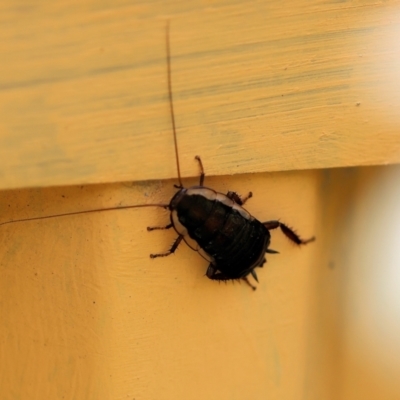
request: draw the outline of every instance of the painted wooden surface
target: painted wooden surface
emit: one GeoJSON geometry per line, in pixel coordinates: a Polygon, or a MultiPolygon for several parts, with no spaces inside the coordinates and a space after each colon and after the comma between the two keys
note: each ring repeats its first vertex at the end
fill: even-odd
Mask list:
{"type": "MultiPolygon", "coordinates": [[[[174,238],[173,232],[146,232],[146,226],[166,223],[168,216],[162,209],[140,209],[81,215],[0,226],[0,313],[2,320],[0,331],[0,390],[2,398],[57,399],[67,398],[82,399],[231,399],[305,399],[350,400],[397,399],[400,395],[397,376],[400,344],[398,340],[398,280],[393,275],[398,269],[388,257],[388,244],[396,244],[398,236],[395,214],[382,215],[388,206],[390,188],[397,189],[399,170],[393,175],[388,167],[255,174],[206,179],[208,184],[224,192],[233,188],[244,194],[251,189],[255,194],[246,208],[262,220],[279,218],[293,226],[304,236],[315,234],[318,241],[301,249],[296,248],[278,232],[272,232],[272,246],[281,253],[269,256],[267,266],[258,272],[260,282],[255,293],[243,284],[219,284],[204,277],[207,263],[183,244],[174,256],[152,261],[148,253],[166,250],[174,238]],[[390,279],[391,285],[381,286],[390,279]]],[[[13,190],[1,193],[0,206],[5,219],[113,205],[137,200],[144,195],[160,202],[173,193],[172,181],[150,183],[120,184],[80,187],[13,190]]]]}
{"type": "MultiPolygon", "coordinates": [[[[305,383],[312,374],[305,367],[308,363],[309,307],[314,298],[311,288],[312,272],[318,248],[316,244],[299,249],[277,232],[273,232],[273,248],[282,253],[268,258],[268,263],[259,273],[260,284],[254,293],[247,285],[238,283],[219,284],[204,277],[208,263],[183,244],[174,256],[152,260],[148,254],[166,250],[177,235],[172,232],[146,232],[146,226],[167,224],[169,214],[161,209],[136,209],[12,224],[0,226],[1,243],[1,274],[0,287],[2,324],[0,342],[3,346],[0,368],[2,398],[42,399],[45,392],[47,398],[102,399],[215,399],[248,398],[295,399],[306,390],[305,383]]],[[[242,175],[237,177],[209,178],[205,183],[224,192],[232,188],[242,193],[253,190],[254,195],[246,208],[263,220],[279,218],[293,226],[305,237],[317,234],[319,186],[319,172],[311,171],[242,175]]],[[[158,201],[169,198],[173,192],[172,181],[141,184],[39,189],[3,192],[0,206],[12,218],[52,211],[65,211],[130,201],[146,196],[158,201]]]]}
{"type": "Polygon", "coordinates": [[[398,133],[398,55],[396,38],[400,17],[400,2],[232,2],[47,2],[17,3],[4,0],[0,5],[0,159],[1,221],[102,207],[168,201],[174,191],[176,172],[166,89],[165,20],[171,20],[173,82],[183,176],[198,176],[194,155],[201,154],[208,176],[205,183],[223,192],[255,193],[246,209],[262,220],[281,218],[305,237],[316,234],[317,242],[299,250],[277,232],[273,232],[272,247],[282,253],[268,258],[268,263],[259,273],[260,283],[255,293],[243,284],[218,284],[203,277],[208,263],[183,245],[174,256],[152,261],[148,253],[166,250],[174,238],[173,232],[147,232],[145,227],[168,222],[168,214],[160,209],[135,209],[0,225],[0,315],[0,397],[7,399],[257,399],[366,400],[366,394],[384,399],[399,398],[397,385],[368,370],[369,380],[363,380],[363,370],[350,347],[349,322],[343,289],[346,268],[360,264],[348,261],[348,250],[358,237],[352,216],[364,192],[356,191],[376,176],[356,169],[317,170],[337,166],[386,164],[400,161],[400,141],[398,133]],[[80,186],[100,182],[108,184],[80,186]]]}
{"type": "Polygon", "coordinates": [[[173,85],[184,176],[195,176],[197,169],[192,160],[194,151],[208,159],[208,172],[212,175],[394,163],[400,161],[399,108],[399,55],[398,40],[400,13],[398,1],[262,1],[170,2],[83,1],[40,1],[20,3],[8,0],[0,5],[0,179],[0,188],[11,188],[172,178],[176,176],[166,89],[165,27],[168,18],[171,22],[173,85]]]}

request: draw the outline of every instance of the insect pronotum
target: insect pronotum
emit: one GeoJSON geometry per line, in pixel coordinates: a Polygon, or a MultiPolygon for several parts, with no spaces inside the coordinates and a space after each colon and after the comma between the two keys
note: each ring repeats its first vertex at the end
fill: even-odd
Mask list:
{"type": "Polygon", "coordinates": [[[168,204],[143,204],[95,209],[44,216],[18,219],[0,223],[0,225],[89,213],[145,207],[162,207],[170,210],[170,224],[160,227],[147,227],[148,231],[174,228],[178,236],[169,250],[163,253],[150,254],[151,258],[165,257],[174,253],[183,240],[210,263],[205,275],[212,280],[224,281],[231,280],[244,280],[253,290],[257,289],[248,280],[249,274],[258,282],[255,268],[262,267],[266,261],[265,253],[273,254],[278,252],[269,248],[271,236],[269,230],[280,228],[284,235],[297,245],[303,245],[313,241],[315,237],[305,240],[301,239],[291,228],[277,220],[261,222],[255,218],[242,207],[248,199],[252,197],[251,191],[244,199],[236,193],[230,191],[225,195],[203,185],[205,177],[203,164],[199,156],[195,156],[200,168],[200,178],[199,185],[185,188],[181,178],[179,155],[173,101],[171,77],[171,64],[169,32],[169,23],[166,27],[166,51],[169,106],[173,133],[178,184],[174,185],[177,191],[168,204]]]}

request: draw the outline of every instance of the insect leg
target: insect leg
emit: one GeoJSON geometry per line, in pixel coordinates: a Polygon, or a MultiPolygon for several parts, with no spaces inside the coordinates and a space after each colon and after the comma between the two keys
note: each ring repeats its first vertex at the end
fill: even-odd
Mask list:
{"type": "Polygon", "coordinates": [[[150,254],[150,258],[164,257],[173,254],[176,250],[183,238],[183,235],[179,235],[171,247],[167,252],[158,254],[150,254]]]}
{"type": "Polygon", "coordinates": [[[204,169],[200,156],[197,156],[196,154],[195,159],[199,162],[200,170],[200,181],[199,185],[202,186],[203,186],[205,175],[204,169]]]}
{"type": "Polygon", "coordinates": [[[293,230],[286,225],[280,222],[275,220],[276,221],[268,221],[263,223],[263,224],[268,230],[275,229],[279,227],[280,227],[281,231],[292,241],[298,245],[302,245],[306,244],[315,240],[315,237],[310,238],[306,240],[301,239],[293,230]]]}
{"type": "Polygon", "coordinates": [[[252,196],[253,198],[253,195],[251,191],[247,194],[247,196],[241,198],[242,204],[245,204],[249,198],[250,199],[252,196]]]}
{"type": "Polygon", "coordinates": [[[225,195],[239,205],[244,205],[247,200],[253,196],[252,192],[249,192],[247,196],[243,198],[238,194],[237,193],[232,191],[228,191],[227,195],[225,195]]]}
{"type": "Polygon", "coordinates": [[[169,229],[174,225],[171,223],[167,225],[162,227],[147,227],[147,230],[149,231],[156,230],[160,230],[169,229]]]}
{"type": "Polygon", "coordinates": [[[248,285],[254,290],[256,290],[256,287],[251,284],[247,277],[242,277],[244,278],[240,278],[245,281],[247,285],[248,285]]]}

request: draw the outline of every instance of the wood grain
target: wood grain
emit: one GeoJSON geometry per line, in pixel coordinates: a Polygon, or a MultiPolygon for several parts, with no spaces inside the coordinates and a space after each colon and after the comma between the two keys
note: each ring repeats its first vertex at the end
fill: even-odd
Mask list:
{"type": "Polygon", "coordinates": [[[152,2],[44,1],[18,3],[8,0],[0,5],[0,181],[0,188],[11,188],[174,178],[176,174],[167,97],[165,43],[165,24],[170,19],[171,31],[173,87],[183,176],[196,176],[198,166],[192,161],[195,154],[201,154],[206,162],[209,175],[216,175],[392,163],[400,161],[399,108],[400,92],[398,74],[400,62],[397,37],[400,18],[399,1],[345,1],[248,2],[220,1],[209,3],[194,1],[189,3],[156,1],[152,2]]]}

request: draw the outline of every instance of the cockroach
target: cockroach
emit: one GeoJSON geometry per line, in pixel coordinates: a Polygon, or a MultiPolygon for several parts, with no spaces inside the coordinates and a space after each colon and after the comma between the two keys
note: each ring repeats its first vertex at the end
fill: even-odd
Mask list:
{"type": "Polygon", "coordinates": [[[150,258],[166,257],[174,253],[183,240],[210,263],[205,274],[209,279],[218,281],[243,280],[254,290],[257,288],[248,281],[249,274],[258,282],[258,278],[255,269],[263,266],[266,261],[265,253],[274,254],[278,252],[269,248],[271,236],[270,230],[279,228],[286,237],[297,245],[304,245],[314,240],[314,237],[306,240],[301,239],[297,233],[285,224],[277,220],[261,222],[242,207],[248,199],[252,197],[252,192],[243,198],[235,192],[229,190],[226,195],[204,186],[205,173],[202,161],[199,156],[194,156],[200,167],[200,178],[198,186],[184,187],[181,176],[172,91],[171,70],[171,58],[169,34],[169,22],[166,26],[166,53],[168,92],[170,113],[174,142],[178,184],[174,185],[177,191],[168,204],[144,204],[96,209],[45,216],[13,220],[1,223],[0,225],[16,222],[29,221],[73,215],[106,211],[144,207],[162,207],[170,211],[170,222],[167,226],[155,227],[147,227],[148,231],[174,228],[178,236],[168,251],[162,253],[150,254],[150,258]]]}

